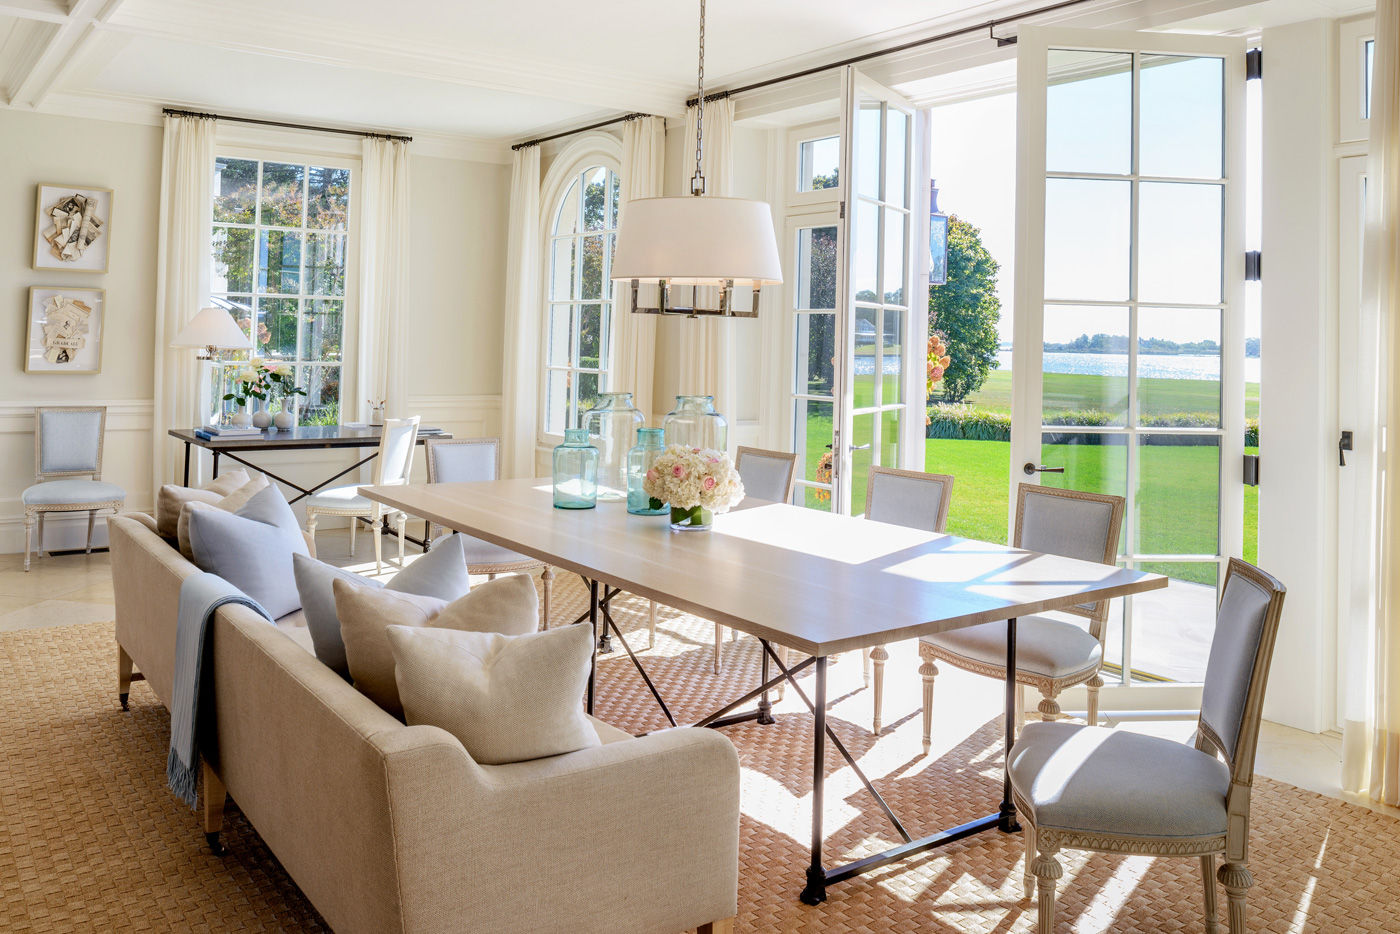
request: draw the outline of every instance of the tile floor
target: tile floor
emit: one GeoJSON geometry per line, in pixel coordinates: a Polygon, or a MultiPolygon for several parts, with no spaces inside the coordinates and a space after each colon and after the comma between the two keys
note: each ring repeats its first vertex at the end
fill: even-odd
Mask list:
{"type": "MultiPolygon", "coordinates": [[[[0,632],[110,620],[114,616],[109,557],[106,553],[78,554],[50,555],[34,561],[29,574],[22,570],[22,554],[0,555],[0,632]]],[[[1335,733],[1313,734],[1267,721],[1263,725],[1255,768],[1260,774],[1400,817],[1400,809],[1378,805],[1344,792],[1340,787],[1341,737],[1335,733]]],[[[348,533],[328,530],[317,535],[322,559],[373,576],[372,545],[365,535],[359,536],[357,555],[348,555],[348,533]]],[[[1139,721],[1111,725],[1185,740],[1193,733],[1194,722],[1173,720],[1169,721],[1139,721]]],[[[899,695],[918,693],[918,680],[912,667],[904,674],[893,658],[887,669],[889,705],[893,708],[899,695]]],[[[995,707],[995,692],[986,694],[989,707],[995,707]]],[[[391,576],[396,569],[386,563],[384,576],[391,576]]]]}

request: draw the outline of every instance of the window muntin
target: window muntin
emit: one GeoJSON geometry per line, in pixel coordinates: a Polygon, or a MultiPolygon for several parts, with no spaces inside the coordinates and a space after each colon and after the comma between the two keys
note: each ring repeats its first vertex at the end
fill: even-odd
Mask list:
{"type": "Polygon", "coordinates": [[[253,355],[294,369],[296,384],[308,394],[296,399],[300,424],[335,424],[341,419],[342,358],[349,231],[350,170],[345,167],[219,156],[214,163],[213,224],[211,234],[211,295],[215,303],[227,308],[254,341],[253,355]]]}
{"type": "Polygon", "coordinates": [[[571,181],[557,208],[550,229],[544,351],[544,385],[543,432],[560,436],[565,428],[578,426],[580,415],[592,407],[599,393],[607,390],[612,309],[611,264],[615,246],[620,185],[616,172],[597,164],[584,169],[571,181]]]}

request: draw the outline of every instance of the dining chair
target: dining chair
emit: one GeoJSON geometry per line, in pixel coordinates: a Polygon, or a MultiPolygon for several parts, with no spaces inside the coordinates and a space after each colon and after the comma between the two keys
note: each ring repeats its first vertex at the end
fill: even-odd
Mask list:
{"type": "MultiPolygon", "coordinates": [[[[954,476],[876,466],[870,466],[868,476],[864,516],[867,520],[937,533],[945,532],[954,481],[954,476]]],[[[889,657],[885,646],[881,645],[863,651],[866,684],[870,685],[873,664],[873,710],[872,733],[878,736],[882,730],[882,709],[885,665],[889,657]]]]}
{"type": "MultiPolygon", "coordinates": [[[[435,439],[424,442],[428,483],[463,482],[488,482],[496,480],[500,473],[500,444],[497,438],[469,438],[465,439],[435,439]]],[[[555,576],[552,568],[546,563],[469,535],[453,532],[462,535],[468,573],[493,578],[502,573],[542,571],[541,629],[547,629],[549,624],[552,582],[555,576]]],[[[436,542],[436,525],[429,523],[427,541],[436,542]]]]}
{"type": "MultiPolygon", "coordinates": [[[[1034,614],[1017,618],[1016,730],[1024,720],[1024,686],[1037,687],[1043,696],[1037,708],[1043,721],[1055,720],[1061,715],[1057,697],[1064,689],[1085,683],[1088,694],[1088,723],[1096,723],[1105,626],[1110,604],[1107,599],[1058,611],[1088,619],[1087,629],[1068,621],[1034,614]]],[[[1109,564],[1115,564],[1125,501],[1123,497],[1021,483],[1018,488],[1013,546],[1035,552],[1109,564]]],[[[923,685],[923,752],[930,750],[934,678],[939,674],[934,661],[944,661],[966,671],[997,678],[1005,678],[1007,624],[1004,619],[921,637],[919,647],[923,685]]]]}
{"type": "Polygon", "coordinates": [[[1286,588],[1277,579],[1244,561],[1232,558],[1228,566],[1207,665],[1194,745],[1088,724],[1028,723],[1014,745],[1008,764],[1012,795],[1024,827],[1025,855],[1023,882],[1026,897],[1038,896],[1038,934],[1053,932],[1056,884],[1063,871],[1055,856],[1062,847],[1118,854],[1195,857],[1200,860],[1207,934],[1217,933],[1216,878],[1227,891],[1229,934],[1245,933],[1246,895],[1253,882],[1248,866],[1251,789],[1263,701],[1286,588]],[[1217,876],[1216,853],[1224,856],[1217,876]]]}
{"type": "Polygon", "coordinates": [[[23,490],[21,499],[24,510],[25,547],[24,571],[30,571],[32,535],[37,521],[39,555],[43,557],[45,518],[51,513],[86,512],[88,517],[86,551],[90,555],[96,514],[105,509],[117,514],[124,505],[126,493],[121,487],[101,480],[106,414],[106,406],[37,407],[34,414],[35,484],[23,490]]]}
{"type": "MultiPolygon", "coordinates": [[[[797,458],[795,453],[768,450],[744,446],[738,446],[735,455],[735,467],[744,486],[746,499],[754,499],[782,503],[787,503],[790,499],[794,483],[797,458]]],[[[713,668],[716,675],[722,671],[722,648],[725,628],[717,622],[714,627],[715,634],[713,668]]]]}
{"type": "MultiPolygon", "coordinates": [[[[389,516],[395,519],[398,536],[399,567],[404,567],[406,513],[363,496],[358,491],[362,484],[356,483],[322,490],[307,498],[306,513],[307,522],[306,533],[311,538],[313,549],[318,518],[322,515],[351,517],[351,551],[353,555],[355,526],[360,517],[369,520],[374,535],[376,574],[382,573],[382,531],[389,516]]],[[[409,482],[416,446],[420,416],[385,420],[381,432],[380,442],[372,469],[372,486],[401,485],[409,482]]]]}

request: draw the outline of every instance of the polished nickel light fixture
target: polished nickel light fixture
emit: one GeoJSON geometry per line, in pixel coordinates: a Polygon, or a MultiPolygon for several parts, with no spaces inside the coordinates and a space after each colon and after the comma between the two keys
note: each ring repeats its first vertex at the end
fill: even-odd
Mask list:
{"type": "Polygon", "coordinates": [[[770,207],[766,202],[726,197],[703,197],[706,184],[702,169],[704,116],[704,56],[705,0],[700,1],[697,125],[695,168],[689,196],[639,199],[627,202],[617,236],[611,276],[614,281],[630,282],[633,312],[698,317],[757,317],[758,291],[763,285],[781,283],[782,275],[770,207]],[[695,286],[695,299],[688,305],[675,304],[670,290],[677,286],[695,286]],[[755,291],[749,310],[735,308],[734,290],[749,286],[755,291]],[[701,307],[704,286],[719,290],[714,307],[701,307]],[[655,304],[642,304],[642,285],[655,285],[655,304]]]}

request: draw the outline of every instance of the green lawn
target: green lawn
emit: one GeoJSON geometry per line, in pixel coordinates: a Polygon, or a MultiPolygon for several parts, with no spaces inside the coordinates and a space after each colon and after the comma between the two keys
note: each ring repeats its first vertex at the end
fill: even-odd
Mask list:
{"type": "MultiPolygon", "coordinates": [[[[1043,375],[1043,394],[1047,410],[1125,407],[1123,399],[1127,380],[1090,374],[1070,374],[1048,373],[1043,375]]],[[[1146,378],[1139,380],[1139,405],[1141,413],[1151,415],[1187,412],[1218,411],[1220,385],[1217,381],[1200,380],[1146,378]]],[[[981,388],[965,400],[977,406],[1010,414],[1012,406],[1012,373],[1008,370],[992,370],[981,388]]],[[[1258,383],[1246,383],[1246,418],[1256,418],[1258,414],[1258,383]]]]}

